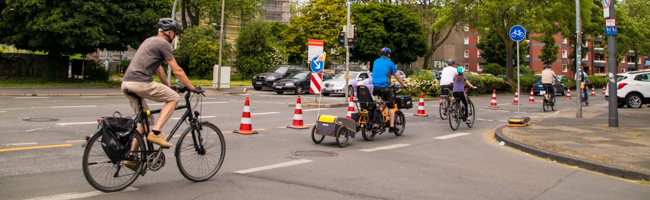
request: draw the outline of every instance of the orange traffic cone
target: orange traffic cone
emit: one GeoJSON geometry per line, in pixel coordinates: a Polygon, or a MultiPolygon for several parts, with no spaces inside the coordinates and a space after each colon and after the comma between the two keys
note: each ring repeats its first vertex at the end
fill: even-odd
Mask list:
{"type": "Polygon", "coordinates": [[[123,79],[123,68],[121,66],[120,69],[121,76],[123,79]]]}
{"type": "Polygon", "coordinates": [[[592,91],[591,96],[596,96],[595,90],[595,86],[592,86],[592,91]]]}
{"type": "Polygon", "coordinates": [[[566,100],[567,99],[571,99],[571,95],[570,92],[570,90],[571,92],[570,87],[568,87],[567,92],[566,100]]]}
{"type": "Polygon", "coordinates": [[[607,87],[603,86],[602,95],[604,96],[606,94],[606,90],[605,92],[606,88],[607,87]]]}
{"type": "Polygon", "coordinates": [[[528,103],[535,103],[534,99],[534,95],[533,88],[531,88],[531,91],[528,103]]]}
{"type": "Polygon", "coordinates": [[[489,107],[499,107],[497,106],[496,95],[496,91],[494,88],[493,93],[491,103],[489,107]]]}
{"type": "Polygon", "coordinates": [[[235,133],[244,134],[258,134],[258,132],[252,130],[252,125],[251,118],[249,101],[249,97],[246,97],[245,105],[243,111],[242,119],[241,121],[239,130],[232,131],[235,133]]]}
{"type": "Polygon", "coordinates": [[[518,94],[518,89],[517,87],[516,91],[513,103],[514,104],[516,105],[519,104],[519,100],[518,96],[519,92],[518,94]]]}
{"type": "Polygon", "coordinates": [[[308,127],[303,124],[303,118],[302,114],[301,99],[299,95],[298,97],[294,114],[293,121],[292,125],[287,126],[287,128],[303,129],[307,129],[308,127]]]}
{"type": "Polygon", "coordinates": [[[354,97],[352,96],[350,96],[350,100],[348,109],[347,116],[348,119],[352,119],[352,114],[355,110],[354,105],[354,97]]]}
{"type": "Polygon", "coordinates": [[[426,114],[425,113],[424,104],[423,93],[421,93],[421,97],[419,101],[418,109],[416,114],[414,114],[414,116],[427,117],[429,116],[426,114]]]}

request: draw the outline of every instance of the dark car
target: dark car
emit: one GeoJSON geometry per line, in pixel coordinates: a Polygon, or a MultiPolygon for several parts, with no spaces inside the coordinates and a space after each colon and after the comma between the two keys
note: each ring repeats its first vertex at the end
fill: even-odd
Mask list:
{"type": "Polygon", "coordinates": [[[441,78],[441,73],[443,72],[435,70],[430,70],[431,73],[433,73],[433,75],[436,80],[440,80],[441,78]]]}
{"type": "MultiPolygon", "coordinates": [[[[534,82],[533,92],[537,95],[537,94],[541,95],[540,92],[541,91],[545,91],[541,82],[541,76],[536,76],[536,78],[534,82]]],[[[565,85],[561,82],[560,81],[558,85],[557,83],[558,81],[556,80],[555,88],[557,92],[558,93],[562,96],[566,96],[567,92],[565,85]]],[[[560,78],[559,76],[558,78],[560,78]]]]}
{"type": "Polygon", "coordinates": [[[264,73],[256,74],[258,75],[253,76],[252,80],[252,84],[255,90],[260,90],[264,87],[271,88],[274,82],[281,79],[285,78],[293,73],[302,72],[310,72],[307,68],[300,66],[285,65],[281,65],[273,68],[264,73]]]}
{"type": "MultiPolygon", "coordinates": [[[[300,72],[294,73],[290,75],[284,79],[280,80],[274,82],[272,86],[273,90],[274,91],[279,94],[283,94],[285,92],[293,92],[297,94],[309,93],[310,89],[311,79],[311,73],[308,71],[302,71],[300,72]]],[[[323,73],[323,81],[331,79],[330,75],[326,73],[323,73]]]]}

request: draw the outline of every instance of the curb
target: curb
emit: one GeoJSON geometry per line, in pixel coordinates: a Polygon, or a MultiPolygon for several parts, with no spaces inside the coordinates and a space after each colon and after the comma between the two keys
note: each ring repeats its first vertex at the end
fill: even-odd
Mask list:
{"type": "Polygon", "coordinates": [[[563,163],[568,165],[577,166],[584,169],[598,172],[617,177],[634,180],[650,180],[650,174],[645,173],[633,170],[629,170],[613,166],[609,166],[591,161],[564,155],[557,154],[522,143],[511,139],[503,135],[503,129],[507,127],[507,124],[496,129],[495,134],[496,139],[504,142],[506,147],[507,146],[523,151],[527,152],[538,157],[544,158],[548,158],[558,162],[563,163]]]}

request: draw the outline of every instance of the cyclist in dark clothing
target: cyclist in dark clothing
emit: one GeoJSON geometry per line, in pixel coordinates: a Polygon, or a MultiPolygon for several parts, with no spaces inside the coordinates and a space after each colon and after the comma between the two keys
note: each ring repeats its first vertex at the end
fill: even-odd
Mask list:
{"type": "MultiPolygon", "coordinates": [[[[454,98],[462,101],[463,105],[467,108],[467,100],[465,97],[464,85],[466,84],[470,86],[470,87],[475,89],[478,87],[473,86],[465,76],[464,77],[463,71],[463,67],[459,67],[457,70],[458,75],[455,76],[453,80],[453,90],[452,90],[454,98]]],[[[468,123],[472,123],[468,117],[468,109],[464,109],[464,117],[466,122],[468,123]]]]}
{"type": "Polygon", "coordinates": [[[406,84],[404,84],[401,78],[398,73],[394,63],[390,60],[390,56],[391,50],[385,47],[380,50],[381,57],[375,60],[372,66],[372,83],[374,87],[373,92],[374,95],[381,95],[384,102],[386,102],[386,106],[388,109],[390,124],[389,132],[395,133],[399,131],[394,126],[395,106],[393,102],[394,98],[391,88],[386,87],[389,79],[392,74],[400,83],[403,88],[406,88],[406,84]]]}

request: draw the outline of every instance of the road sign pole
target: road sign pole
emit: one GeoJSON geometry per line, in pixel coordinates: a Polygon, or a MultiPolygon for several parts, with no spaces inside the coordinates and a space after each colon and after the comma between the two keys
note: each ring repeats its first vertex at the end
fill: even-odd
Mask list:
{"type": "MultiPolygon", "coordinates": [[[[517,81],[517,89],[519,93],[520,91],[520,66],[519,62],[520,57],[519,48],[519,41],[517,41],[517,76],[518,74],[517,81]]],[[[518,117],[520,117],[520,105],[521,104],[517,103],[518,111],[518,117]]]]}
{"type": "Polygon", "coordinates": [[[350,23],[350,5],[351,5],[348,1],[347,6],[347,31],[349,31],[345,33],[345,39],[346,59],[346,73],[345,77],[346,82],[344,92],[345,90],[345,96],[344,101],[347,102],[349,97],[348,95],[349,93],[348,89],[349,81],[349,49],[348,36],[348,32],[352,31],[351,30],[350,23]]]}
{"type": "MultiPolygon", "coordinates": [[[[609,127],[619,127],[618,118],[618,102],[616,77],[617,71],[617,65],[618,63],[616,57],[616,35],[608,35],[608,45],[607,43],[608,51],[608,61],[607,59],[608,67],[608,78],[609,106],[609,127]]],[[[609,9],[610,13],[610,18],[615,19],[615,12],[614,5],[616,1],[611,0],[609,7],[603,9],[609,9]]]]}
{"type": "MultiPolygon", "coordinates": [[[[576,88],[578,88],[577,97],[577,103],[576,118],[582,118],[582,104],[581,104],[583,92],[581,87],[577,85],[582,85],[582,79],[581,54],[581,48],[582,44],[581,39],[581,28],[580,5],[580,0],[576,0],[576,41],[575,46],[576,44],[576,50],[575,54],[576,54],[575,60],[576,70],[576,88]]],[[[588,86],[584,85],[585,89],[588,86]]]]}

